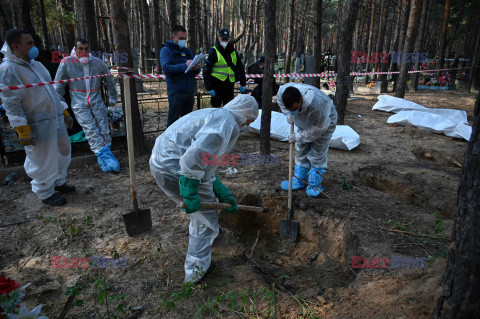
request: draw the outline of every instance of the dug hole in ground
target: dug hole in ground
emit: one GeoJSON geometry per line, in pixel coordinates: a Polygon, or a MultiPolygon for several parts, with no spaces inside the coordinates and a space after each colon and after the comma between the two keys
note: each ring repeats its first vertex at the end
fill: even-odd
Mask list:
{"type": "MultiPolygon", "coordinates": [[[[69,181],[77,187],[77,193],[68,196],[68,205],[55,208],[43,206],[30,190],[29,180],[23,176],[14,186],[1,188],[0,273],[22,284],[30,283],[24,301],[30,309],[41,303],[51,319],[58,317],[75,283],[81,288],[66,318],[106,318],[108,313],[121,318],[233,318],[238,317],[317,318],[425,318],[430,316],[440,291],[457,199],[457,190],[467,143],[443,135],[428,133],[413,127],[404,127],[385,123],[391,114],[371,110],[376,98],[372,95],[363,100],[349,101],[345,122],[361,135],[361,145],[350,152],[330,148],[325,193],[330,197],[308,198],[304,190],[294,192],[295,219],[301,223],[297,242],[282,241],[278,235],[279,223],[287,212],[287,192],[280,190],[280,182],[288,177],[288,143],[272,141],[272,155],[279,157],[278,165],[238,165],[236,174],[219,173],[221,180],[229,187],[240,204],[266,206],[273,215],[246,213],[221,214],[221,233],[214,243],[213,252],[216,268],[201,284],[193,287],[183,285],[185,256],[188,244],[188,216],[162,193],[150,173],[148,164],[149,154],[136,159],[139,207],[152,209],[153,231],[136,239],[127,237],[121,215],[131,211],[127,151],[120,153],[121,172],[117,175],[102,173],[97,164],[69,170],[69,181]],[[128,268],[52,268],[52,256],[90,259],[95,256],[128,259],[128,268]],[[387,268],[352,268],[352,255],[367,258],[389,258],[387,268]],[[428,268],[391,268],[392,256],[427,259],[428,268]],[[258,234],[258,241],[253,250],[253,262],[246,259],[245,253],[251,253],[258,234]]],[[[464,109],[471,121],[474,100],[472,94],[463,92],[418,92],[404,97],[427,107],[464,109]]],[[[240,137],[232,154],[259,153],[258,135],[249,132],[240,137]]],[[[156,136],[148,136],[151,148],[156,136]]]]}

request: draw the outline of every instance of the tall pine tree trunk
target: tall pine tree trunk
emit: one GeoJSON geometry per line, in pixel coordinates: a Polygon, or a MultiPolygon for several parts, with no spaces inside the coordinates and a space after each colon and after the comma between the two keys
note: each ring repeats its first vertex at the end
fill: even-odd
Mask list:
{"type": "MultiPolygon", "coordinates": [[[[427,20],[430,2],[431,4],[433,0],[429,0],[422,2],[422,7],[420,17],[417,37],[415,42],[415,46],[414,50],[416,54],[423,52],[424,48],[424,40],[425,32],[424,32],[427,27],[427,20]]],[[[418,84],[420,73],[414,73],[412,82],[413,91],[418,91],[418,84]]],[[[415,63],[415,70],[419,70],[420,64],[420,56],[415,63]]]]}
{"type": "Polygon", "coordinates": [[[198,22],[196,18],[196,16],[197,4],[198,0],[188,0],[188,19],[187,24],[188,38],[189,47],[195,55],[197,51],[196,32],[196,25],[198,22]]]}
{"type": "MultiPolygon", "coordinates": [[[[314,58],[314,73],[322,73],[322,51],[321,47],[322,43],[322,10],[323,0],[314,0],[314,10],[315,14],[314,21],[314,28],[313,32],[314,32],[313,46],[314,58]]],[[[313,85],[320,89],[320,78],[316,77],[313,81],[313,85]]]]}
{"type": "MultiPolygon", "coordinates": [[[[405,44],[403,48],[404,53],[410,53],[414,50],[415,39],[417,31],[419,14],[421,3],[422,0],[412,0],[410,10],[408,26],[405,38],[405,44]]],[[[408,71],[410,66],[410,62],[403,60],[404,56],[402,53],[402,58],[399,77],[397,87],[395,92],[395,96],[400,98],[404,98],[407,82],[409,76],[408,71]]]]}
{"type": "Polygon", "coordinates": [[[168,7],[169,19],[170,29],[174,29],[172,28],[177,25],[177,9],[176,0],[167,0],[168,2],[168,7]]]}
{"type": "MultiPolygon", "coordinates": [[[[271,151],[270,134],[271,117],[273,88],[271,84],[273,80],[274,69],[276,49],[276,28],[272,27],[264,28],[264,38],[266,39],[265,48],[265,62],[263,83],[262,90],[262,111],[260,137],[260,155],[270,155],[271,151]]],[[[271,26],[275,25],[276,19],[276,0],[265,0],[265,26],[271,26]]]]}
{"type": "Polygon", "coordinates": [[[39,0],[40,13],[41,17],[42,30],[44,41],[45,48],[46,50],[50,50],[50,43],[48,31],[47,26],[45,9],[44,2],[44,0],[39,0]]]}
{"type": "Polygon", "coordinates": [[[142,13],[143,35],[144,33],[142,46],[144,59],[144,67],[148,67],[147,59],[152,59],[152,39],[150,18],[149,7],[147,0],[140,0],[141,9],[142,13]]]}
{"type": "Polygon", "coordinates": [[[350,76],[350,66],[353,34],[356,22],[356,20],[361,0],[347,0],[344,6],[344,11],[342,19],[339,23],[338,32],[339,33],[337,45],[337,55],[338,59],[337,68],[337,85],[335,99],[335,103],[338,114],[338,124],[344,124],[345,114],[349,90],[348,84],[345,83],[350,76]]]}
{"type": "Polygon", "coordinates": [[[24,29],[29,33],[33,35],[36,33],[31,20],[31,1],[29,0],[21,0],[21,19],[23,23],[23,29],[24,29]]]}
{"type": "Polygon", "coordinates": [[[444,289],[438,300],[432,317],[436,319],[441,318],[480,318],[480,196],[480,94],[478,94],[475,105],[472,134],[468,144],[467,155],[463,166],[458,195],[458,206],[451,240],[453,244],[449,251],[445,273],[443,279],[444,289]]]}
{"type": "MultiPolygon", "coordinates": [[[[290,24],[289,25],[287,50],[285,71],[288,75],[291,71],[291,66],[293,51],[294,36],[295,20],[295,0],[290,0],[289,3],[289,20],[290,24]]],[[[288,83],[289,78],[286,78],[286,79],[288,83]]]]}
{"type": "Polygon", "coordinates": [[[163,24],[162,17],[160,16],[160,12],[159,1],[157,0],[153,0],[154,29],[155,41],[154,48],[155,46],[155,55],[157,71],[156,73],[159,74],[162,72],[160,60],[160,52],[162,45],[163,40],[162,35],[163,37],[163,32],[162,28],[163,24]]]}
{"type": "Polygon", "coordinates": [[[450,16],[450,12],[451,4],[450,0],[445,0],[444,15],[442,30],[440,41],[438,54],[439,58],[439,62],[437,65],[437,69],[443,69],[445,61],[445,51],[447,35],[448,27],[450,16]]]}
{"type": "MultiPolygon", "coordinates": [[[[123,0],[110,0],[110,10],[113,29],[115,30],[114,35],[114,43],[117,54],[121,52],[128,52],[128,60],[124,63],[120,60],[118,65],[126,67],[133,68],[132,52],[130,44],[128,22],[128,17],[123,4],[123,0]]],[[[132,100],[132,120],[134,136],[135,154],[137,156],[144,154],[147,149],[143,132],[142,124],[139,110],[135,83],[135,79],[131,78],[132,83],[130,86],[132,90],[131,94],[132,100]]]]}

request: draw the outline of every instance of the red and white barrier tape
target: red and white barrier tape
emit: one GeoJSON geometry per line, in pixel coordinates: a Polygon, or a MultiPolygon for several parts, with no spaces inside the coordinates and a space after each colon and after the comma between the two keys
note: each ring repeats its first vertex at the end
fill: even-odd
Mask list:
{"type": "MultiPolygon", "coordinates": [[[[0,86],[0,92],[4,92],[22,89],[62,83],[67,83],[86,79],[99,78],[115,74],[102,74],[99,75],[62,80],[29,84],[10,86],[0,86]]],[[[316,73],[314,74],[294,73],[292,74],[274,74],[274,77],[278,78],[282,78],[286,77],[291,78],[300,78],[323,77],[335,77],[337,73],[316,73]]],[[[122,73],[118,73],[118,76],[122,78],[127,77],[141,79],[153,79],[160,78],[164,79],[167,77],[163,74],[159,75],[153,74],[141,75],[143,74],[122,73]]],[[[354,72],[350,73],[351,76],[368,75],[395,74],[399,74],[399,71],[393,71],[389,72],[370,72],[362,73],[354,72]]],[[[435,73],[441,71],[467,69],[469,68],[456,68],[452,69],[427,70],[409,71],[407,73],[435,73]]],[[[246,74],[246,78],[262,78],[264,74],[246,74]]],[[[200,74],[195,77],[201,80],[203,78],[200,74]]]]}

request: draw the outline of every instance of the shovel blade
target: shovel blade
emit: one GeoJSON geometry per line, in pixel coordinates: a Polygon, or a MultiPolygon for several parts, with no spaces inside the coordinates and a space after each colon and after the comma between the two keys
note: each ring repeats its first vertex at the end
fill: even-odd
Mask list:
{"type": "Polygon", "coordinates": [[[146,232],[150,232],[152,228],[152,224],[151,213],[150,209],[143,210],[139,209],[138,212],[133,211],[129,213],[123,214],[123,218],[128,236],[132,237],[146,232]]]}
{"type": "Polygon", "coordinates": [[[282,239],[287,239],[295,241],[297,237],[298,231],[298,226],[299,224],[297,220],[291,219],[282,219],[280,222],[280,227],[279,234],[282,239]]]}

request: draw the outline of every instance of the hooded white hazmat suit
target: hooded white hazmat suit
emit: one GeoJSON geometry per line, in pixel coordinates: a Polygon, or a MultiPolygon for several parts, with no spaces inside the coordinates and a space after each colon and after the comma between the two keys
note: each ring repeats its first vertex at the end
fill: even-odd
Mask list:
{"type": "MultiPolygon", "coordinates": [[[[71,106],[77,120],[83,129],[92,151],[96,154],[102,150],[105,146],[109,146],[112,140],[110,135],[109,122],[107,113],[107,109],[102,98],[100,87],[102,80],[107,87],[109,96],[109,102],[117,103],[117,94],[115,82],[112,76],[105,77],[81,80],[68,83],[70,89],[71,99],[71,106]]],[[[55,77],[55,81],[111,73],[103,61],[95,57],[81,58],[84,63],[77,57],[74,48],[70,56],[63,58],[58,69],[55,77]]],[[[66,82],[53,85],[63,101],[65,92],[66,82]]]]}
{"type": "MultiPolygon", "coordinates": [[[[24,146],[26,157],[24,167],[27,174],[31,179],[32,191],[41,199],[45,199],[54,194],[54,186],[60,186],[64,184],[71,158],[71,148],[64,122],[63,110],[67,108],[66,103],[62,102],[52,85],[1,92],[0,96],[11,126],[15,127],[30,125],[34,145],[24,146]]],[[[4,85],[9,86],[51,81],[50,75],[46,68],[39,62],[31,59],[30,63],[15,56],[6,42],[1,51],[5,57],[0,66],[0,83],[4,85]]]]}
{"type": "MultiPolygon", "coordinates": [[[[184,116],[168,127],[166,131],[157,138],[150,160],[150,169],[162,191],[178,204],[183,201],[179,187],[179,179],[181,174],[188,178],[200,180],[199,189],[199,197],[202,202],[216,202],[216,196],[213,190],[213,183],[216,179],[215,174],[218,165],[202,165],[202,154],[206,153],[220,157],[232,149],[240,134],[240,130],[246,128],[248,119],[252,121],[258,116],[258,105],[255,99],[248,95],[240,95],[221,108],[208,108],[195,111],[184,116]]],[[[219,232],[218,221],[219,216],[217,210],[200,210],[190,214],[189,237],[189,245],[185,263],[185,282],[195,282],[201,279],[198,273],[209,268],[211,261],[211,247],[219,232]]]]}
{"type": "Polygon", "coordinates": [[[338,115],[332,100],[324,93],[319,89],[306,84],[289,83],[281,86],[277,94],[277,102],[282,111],[287,117],[289,122],[293,122],[298,128],[297,138],[295,146],[296,150],[295,164],[308,169],[310,166],[327,169],[327,156],[331,138],[336,126],[338,115]],[[285,107],[282,100],[282,95],[286,88],[292,86],[296,88],[300,91],[303,99],[302,110],[293,116],[285,107]]]}

